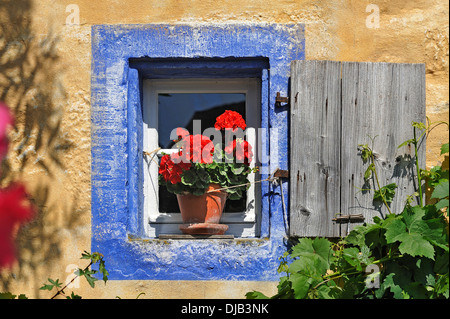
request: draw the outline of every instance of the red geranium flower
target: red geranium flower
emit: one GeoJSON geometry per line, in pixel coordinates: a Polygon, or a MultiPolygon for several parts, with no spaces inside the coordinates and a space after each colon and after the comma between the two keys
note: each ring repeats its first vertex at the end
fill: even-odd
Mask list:
{"type": "Polygon", "coordinates": [[[207,137],[200,134],[195,135],[189,135],[184,137],[182,141],[183,145],[183,161],[191,161],[197,163],[209,164],[213,162],[214,146],[211,140],[207,137]]]}
{"type": "Polygon", "coordinates": [[[181,152],[178,153],[174,153],[171,155],[164,155],[161,159],[159,170],[159,174],[161,174],[165,180],[174,184],[181,182],[181,175],[185,170],[189,170],[191,166],[191,162],[185,162],[177,160],[182,156],[181,152]],[[175,160],[177,162],[174,162],[174,158],[175,160]]]}
{"type": "Polygon", "coordinates": [[[187,129],[180,127],[176,128],[176,130],[177,140],[175,141],[178,141],[184,138],[184,137],[189,135],[189,131],[187,129]]]}
{"type": "Polygon", "coordinates": [[[34,214],[34,208],[29,202],[25,191],[25,187],[21,184],[15,183],[4,189],[0,189],[0,268],[11,266],[15,260],[15,255],[14,238],[20,225],[30,220],[34,214]]]}
{"type": "Polygon", "coordinates": [[[216,118],[216,122],[214,126],[217,130],[228,129],[232,129],[233,133],[234,132],[239,128],[243,130],[247,129],[246,128],[246,124],[245,121],[241,115],[237,112],[229,110],[226,110],[224,113],[216,118]]]}
{"type": "Polygon", "coordinates": [[[231,154],[236,157],[238,163],[243,163],[247,165],[251,163],[253,155],[251,144],[246,141],[241,139],[237,140],[230,141],[230,143],[225,147],[225,151],[227,154],[231,154]]]}

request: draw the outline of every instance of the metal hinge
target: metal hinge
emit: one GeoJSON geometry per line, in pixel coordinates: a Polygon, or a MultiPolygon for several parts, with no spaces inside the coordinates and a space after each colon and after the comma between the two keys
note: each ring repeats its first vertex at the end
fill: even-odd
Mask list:
{"type": "Polygon", "coordinates": [[[275,102],[278,104],[285,103],[289,103],[289,97],[282,97],[280,93],[281,92],[277,92],[275,102]]]}
{"type": "Polygon", "coordinates": [[[355,214],[353,215],[340,215],[332,219],[334,221],[338,223],[342,223],[357,222],[363,222],[365,218],[364,217],[362,214],[355,214]]]}
{"type": "Polygon", "coordinates": [[[341,224],[345,223],[347,224],[346,229],[346,235],[348,235],[350,230],[350,223],[354,222],[359,223],[357,222],[361,223],[363,222],[365,218],[364,217],[362,214],[351,214],[349,215],[340,215],[332,219],[334,221],[337,223],[341,224]]]}

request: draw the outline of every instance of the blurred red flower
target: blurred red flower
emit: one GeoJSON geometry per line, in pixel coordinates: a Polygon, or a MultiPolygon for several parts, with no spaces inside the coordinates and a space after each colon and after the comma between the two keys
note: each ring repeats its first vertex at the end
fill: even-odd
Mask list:
{"type": "MultiPolygon", "coordinates": [[[[12,266],[16,258],[15,253],[14,239],[16,235],[18,228],[33,217],[34,213],[34,209],[28,199],[24,186],[19,183],[14,183],[7,187],[0,189],[0,268],[12,266]]],[[[7,128],[13,124],[13,118],[9,110],[8,106],[0,102],[0,163],[6,154],[8,149],[7,128]]]]}
{"type": "Polygon", "coordinates": [[[30,220],[34,215],[34,210],[28,199],[24,185],[17,183],[15,183],[4,189],[0,189],[0,268],[11,266],[15,260],[15,251],[14,238],[19,227],[30,220]]]}
{"type": "Polygon", "coordinates": [[[8,106],[1,102],[0,103],[0,162],[6,154],[8,149],[7,129],[8,127],[9,126],[13,124],[13,118],[11,114],[10,113],[8,106]]]}

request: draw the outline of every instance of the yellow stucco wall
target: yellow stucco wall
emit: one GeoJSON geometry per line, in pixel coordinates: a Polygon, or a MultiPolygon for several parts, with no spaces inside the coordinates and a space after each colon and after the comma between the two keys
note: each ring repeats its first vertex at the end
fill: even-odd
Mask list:
{"type": "MultiPolygon", "coordinates": [[[[87,261],[79,259],[81,252],[90,248],[90,109],[91,25],[97,24],[192,23],[304,23],[306,30],[306,59],[385,62],[426,63],[426,84],[427,114],[432,121],[449,120],[449,60],[448,51],[449,29],[448,19],[449,7],[446,0],[369,0],[314,1],[310,0],[197,0],[191,1],[167,0],[0,0],[0,69],[0,97],[12,107],[17,119],[16,130],[11,132],[10,153],[2,168],[3,182],[19,179],[26,183],[39,209],[39,217],[19,233],[18,240],[20,262],[10,271],[2,271],[0,278],[0,290],[7,290],[37,298],[46,298],[51,294],[38,288],[50,277],[65,281],[73,264],[83,268],[87,261]],[[374,11],[365,12],[368,4],[375,4],[379,10],[379,27],[373,24],[374,11]],[[79,25],[74,17],[73,5],[79,9],[79,25]]],[[[111,281],[92,290],[83,280],[75,292],[85,298],[133,298],[143,291],[143,298],[243,298],[246,292],[255,289],[271,295],[276,291],[276,282],[194,281],[111,281]]],[[[439,156],[439,148],[449,134],[445,127],[441,126],[433,131],[427,143],[427,167],[444,160],[439,156]]]]}

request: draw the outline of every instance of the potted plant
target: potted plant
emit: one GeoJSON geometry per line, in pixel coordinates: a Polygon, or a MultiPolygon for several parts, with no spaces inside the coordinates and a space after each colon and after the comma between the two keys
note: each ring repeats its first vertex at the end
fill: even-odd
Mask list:
{"type": "Polygon", "coordinates": [[[207,137],[199,134],[191,135],[183,128],[176,129],[179,140],[177,144],[178,150],[171,154],[165,154],[161,159],[159,170],[159,184],[165,186],[169,192],[176,194],[183,222],[179,229],[185,234],[224,234],[229,227],[219,223],[227,198],[231,200],[240,199],[245,193],[249,186],[248,175],[255,169],[249,168],[253,155],[251,146],[242,136],[247,124],[239,113],[228,110],[216,118],[215,129],[221,132],[222,136],[221,142],[215,144],[207,137]]]}

